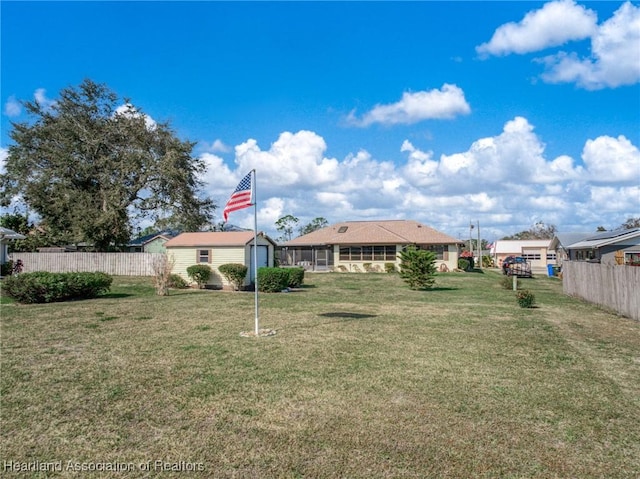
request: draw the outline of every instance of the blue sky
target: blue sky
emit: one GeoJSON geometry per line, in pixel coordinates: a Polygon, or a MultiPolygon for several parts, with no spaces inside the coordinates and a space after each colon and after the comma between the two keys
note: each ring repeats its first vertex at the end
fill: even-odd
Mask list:
{"type": "MultiPolygon", "coordinates": [[[[85,77],[105,84],[155,121],[169,121],[180,138],[199,142],[193,153],[208,162],[206,193],[222,207],[240,179],[252,168],[258,169],[258,226],[276,236],[273,223],[280,217],[292,213],[303,225],[319,215],[331,222],[373,219],[416,219],[455,237],[468,238],[469,222],[481,222],[482,236],[491,240],[526,229],[538,222],[556,225],[560,231],[594,231],[598,225],[611,229],[640,212],[640,6],[639,2],[561,2],[1,2],[1,84],[2,120],[0,160],[6,159],[11,121],[26,121],[20,100],[55,101],[61,88],[80,84],[85,77]]],[[[252,227],[252,209],[232,213],[231,223],[252,227]]]]}

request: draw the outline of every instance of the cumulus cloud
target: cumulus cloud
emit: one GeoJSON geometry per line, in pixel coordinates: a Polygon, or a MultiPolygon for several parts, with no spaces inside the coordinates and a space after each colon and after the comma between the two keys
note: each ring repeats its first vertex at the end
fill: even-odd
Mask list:
{"type": "Polygon", "coordinates": [[[591,57],[581,58],[574,52],[569,53],[561,52],[544,58],[539,61],[546,66],[547,70],[542,76],[543,80],[552,83],[575,83],[579,86],[589,90],[635,84],[640,80],[640,8],[626,2],[614,13],[613,17],[602,24],[591,38],[591,57]]]}
{"type": "Polygon", "coordinates": [[[22,111],[22,106],[15,96],[10,96],[5,104],[4,112],[7,116],[11,117],[15,117],[20,115],[22,111]]]}
{"type": "Polygon", "coordinates": [[[629,141],[626,137],[621,135],[615,138],[608,136],[601,136],[593,140],[587,140],[582,153],[582,158],[588,170],[590,180],[599,183],[640,183],[640,150],[629,141]]]}
{"type": "Polygon", "coordinates": [[[465,98],[463,90],[455,85],[449,84],[444,84],[441,89],[435,89],[428,91],[421,91],[412,93],[408,92],[403,93],[402,98],[396,103],[380,105],[376,105],[373,109],[366,113],[359,119],[353,110],[347,118],[347,123],[353,126],[366,127],[376,123],[385,125],[406,124],[412,124],[429,119],[451,119],[457,116],[470,113],[471,109],[465,98]]]}
{"type": "Polygon", "coordinates": [[[562,45],[569,41],[588,38],[596,31],[597,16],[595,12],[577,4],[572,0],[561,0],[547,3],[541,9],[529,12],[519,23],[511,22],[497,28],[489,42],[476,47],[476,51],[482,55],[507,55],[513,53],[521,54],[538,51],[551,47],[562,45]]]}
{"type": "MultiPolygon", "coordinates": [[[[400,146],[398,162],[382,161],[366,150],[350,153],[340,160],[326,157],[326,145],[323,138],[311,131],[285,132],[266,150],[262,150],[255,140],[249,140],[235,147],[235,165],[228,168],[221,158],[210,154],[206,157],[217,173],[211,175],[211,189],[223,203],[241,177],[252,168],[257,168],[260,228],[277,238],[274,225],[277,219],[287,214],[299,217],[301,226],[321,215],[331,223],[346,220],[385,219],[416,219],[456,237],[467,234],[469,221],[480,221],[486,238],[496,238],[527,229],[538,221],[557,225],[561,230],[592,229],[599,225],[616,226],[637,213],[640,188],[633,172],[640,164],[637,147],[623,136],[616,138],[605,136],[585,140],[582,158],[577,161],[567,153],[550,159],[545,152],[545,144],[535,131],[535,127],[524,117],[514,117],[492,136],[477,139],[465,149],[435,156],[432,151],[423,151],[406,139],[400,146]],[[600,216],[606,210],[607,218],[600,216]]],[[[232,217],[232,223],[251,227],[253,214],[242,209],[232,217]]]]}
{"type": "Polygon", "coordinates": [[[598,26],[595,12],[577,4],[572,0],[561,0],[545,4],[541,9],[528,13],[521,22],[502,25],[495,32],[491,40],[477,47],[476,51],[483,57],[491,55],[506,55],[512,53],[524,54],[562,45],[570,41],[580,40],[589,38],[591,42],[590,56],[582,57],[575,51],[562,51],[534,60],[545,66],[545,72],[540,76],[544,81],[550,83],[576,83],[579,87],[591,90],[636,84],[640,79],[640,8],[627,1],[614,14],[611,18],[598,26]]]}
{"type": "Polygon", "coordinates": [[[283,132],[267,151],[263,151],[253,138],[235,147],[236,163],[240,170],[247,172],[254,168],[258,170],[261,178],[269,191],[282,188],[291,185],[311,185],[318,186],[339,180],[338,160],[324,157],[326,146],[324,139],[312,131],[300,131],[296,133],[283,132]]]}

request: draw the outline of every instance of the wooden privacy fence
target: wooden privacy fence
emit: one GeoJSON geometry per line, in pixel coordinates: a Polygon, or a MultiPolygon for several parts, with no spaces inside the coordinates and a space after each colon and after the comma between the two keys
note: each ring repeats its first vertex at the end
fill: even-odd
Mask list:
{"type": "Polygon", "coordinates": [[[565,294],[579,297],[585,300],[614,310],[623,315],[640,321],[640,267],[624,265],[614,265],[573,261],[564,261],[562,266],[563,284],[563,290],[565,294]]]}
{"type": "Polygon", "coordinates": [[[153,276],[153,261],[164,255],[160,253],[99,253],[70,252],[66,253],[11,253],[10,258],[15,262],[20,259],[23,264],[23,272],[45,271],[50,272],[93,272],[98,271],[113,275],[132,276],[153,276]]]}

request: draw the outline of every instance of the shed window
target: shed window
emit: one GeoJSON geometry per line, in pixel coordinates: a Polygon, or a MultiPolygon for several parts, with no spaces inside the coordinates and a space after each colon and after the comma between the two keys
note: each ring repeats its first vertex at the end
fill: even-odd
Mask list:
{"type": "Polygon", "coordinates": [[[197,250],[197,263],[211,263],[211,250],[204,249],[201,249],[197,250]]]}

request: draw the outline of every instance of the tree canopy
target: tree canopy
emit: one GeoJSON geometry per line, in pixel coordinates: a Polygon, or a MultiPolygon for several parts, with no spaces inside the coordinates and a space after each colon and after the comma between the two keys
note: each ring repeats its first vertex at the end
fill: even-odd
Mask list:
{"type": "Polygon", "coordinates": [[[300,228],[299,229],[300,236],[305,235],[328,226],[328,221],[323,217],[315,217],[311,222],[300,228]]]}
{"type": "Polygon", "coordinates": [[[522,231],[511,236],[507,236],[501,239],[506,240],[532,240],[553,239],[557,231],[557,227],[554,225],[547,225],[542,222],[537,222],[533,227],[528,230],[522,231]]]}
{"type": "Polygon", "coordinates": [[[121,100],[106,86],[85,79],[80,86],[62,89],[59,98],[51,106],[33,102],[23,102],[31,121],[12,124],[10,135],[12,140],[5,166],[6,173],[0,176],[0,202],[6,207],[16,195],[42,219],[40,225],[62,241],[73,243],[81,241],[91,242],[96,250],[103,251],[128,242],[134,222],[142,218],[163,219],[172,224],[193,231],[210,222],[215,206],[210,199],[202,197],[202,175],[207,168],[203,160],[190,156],[195,143],[179,140],[167,123],[154,123],[127,99],[121,100]]]}

